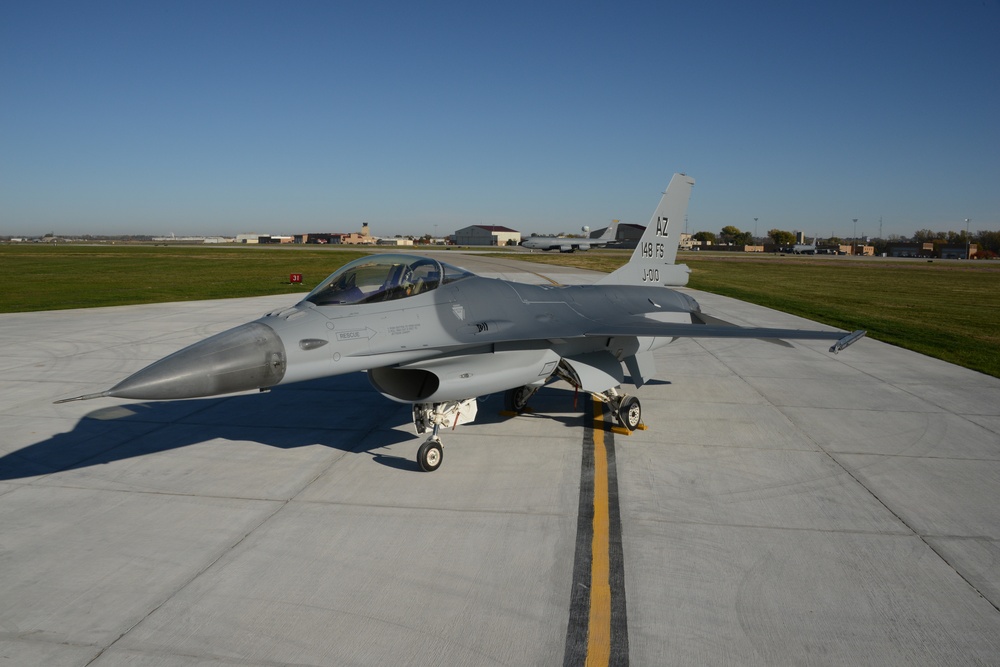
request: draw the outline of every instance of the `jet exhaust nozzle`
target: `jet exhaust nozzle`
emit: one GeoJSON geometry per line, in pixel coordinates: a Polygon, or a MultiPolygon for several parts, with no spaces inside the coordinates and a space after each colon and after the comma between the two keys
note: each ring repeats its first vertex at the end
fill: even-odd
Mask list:
{"type": "Polygon", "coordinates": [[[163,400],[202,397],[265,388],[279,383],[284,375],[287,361],[284,346],[280,338],[272,328],[260,322],[251,322],[226,331],[194,344],[166,357],[135,373],[105,392],[80,398],[105,396],[130,399],[163,400]]]}

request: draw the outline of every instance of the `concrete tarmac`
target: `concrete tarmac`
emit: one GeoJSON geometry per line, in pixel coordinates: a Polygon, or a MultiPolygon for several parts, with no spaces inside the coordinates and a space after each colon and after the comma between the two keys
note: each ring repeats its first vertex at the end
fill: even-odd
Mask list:
{"type": "MultiPolygon", "coordinates": [[[[180,347],[295,301],[274,297],[0,315],[0,665],[549,665],[563,663],[570,614],[585,422],[581,400],[558,382],[535,395],[532,414],[504,418],[500,395],[480,400],[479,420],[444,434],[445,461],[437,473],[419,473],[408,407],[382,398],[361,373],[277,388],[269,393],[184,401],[132,402],[108,399],[53,405],[52,401],[103,389],[180,347]]],[[[1000,380],[867,339],[834,356],[820,340],[784,347],[761,341],[679,340],[656,352],[660,381],[638,389],[648,430],[615,437],[629,659],[636,665],[1000,664],[1000,380]]],[[[594,274],[506,260],[444,253],[446,260],[482,273],[535,282],[588,282],[594,274]]],[[[722,297],[690,291],[709,314],[745,325],[820,328],[807,320],[722,297]]]]}

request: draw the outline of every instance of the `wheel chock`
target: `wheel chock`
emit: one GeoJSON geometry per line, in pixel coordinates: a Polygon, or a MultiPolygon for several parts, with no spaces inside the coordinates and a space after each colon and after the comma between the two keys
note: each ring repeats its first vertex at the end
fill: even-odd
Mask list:
{"type": "MultiPolygon", "coordinates": [[[[633,432],[622,426],[612,426],[611,431],[618,434],[627,435],[631,435],[633,432]]],[[[636,428],[635,431],[644,430],[648,430],[648,427],[644,423],[640,423],[636,428]]]]}

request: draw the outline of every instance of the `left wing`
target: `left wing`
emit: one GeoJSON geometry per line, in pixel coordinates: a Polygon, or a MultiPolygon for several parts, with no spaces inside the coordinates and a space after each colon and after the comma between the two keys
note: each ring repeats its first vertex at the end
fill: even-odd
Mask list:
{"type": "Polygon", "coordinates": [[[643,322],[633,321],[619,324],[600,323],[592,329],[585,332],[585,336],[591,337],[614,336],[641,336],[685,338],[718,338],[830,340],[837,341],[829,350],[836,353],[863,338],[867,332],[863,330],[846,333],[842,331],[825,331],[739,326],[720,324],[675,323],[651,321],[643,322]]]}

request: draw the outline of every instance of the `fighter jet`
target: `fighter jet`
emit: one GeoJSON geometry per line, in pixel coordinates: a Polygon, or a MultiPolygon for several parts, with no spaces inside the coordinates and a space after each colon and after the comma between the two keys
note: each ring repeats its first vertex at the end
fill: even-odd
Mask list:
{"type": "Polygon", "coordinates": [[[618,220],[614,220],[599,238],[593,239],[589,238],[589,227],[581,228],[588,236],[583,238],[565,237],[544,237],[534,236],[522,240],[519,245],[531,249],[539,249],[544,251],[555,250],[565,253],[569,253],[575,250],[586,251],[593,247],[603,247],[615,241],[618,220]]]}
{"type": "Polygon", "coordinates": [[[472,421],[477,414],[477,397],[504,391],[505,407],[516,413],[524,410],[533,393],[556,378],[607,403],[620,426],[630,431],[641,426],[640,400],[621,390],[626,368],[636,389],[656,374],[653,351],[679,337],[703,337],[835,340],[832,353],[847,347],[866,333],[739,327],[705,315],[693,297],[665,286],[687,282],[688,267],[674,264],[677,248],[676,224],[683,221],[694,180],[678,173],[671,180],[629,262],[591,285],[536,285],[483,277],[433,258],[400,254],[374,254],[348,263],[320,283],[301,302],[198,342],[142,369],[107,390],[56,402],[109,397],[140,400],[174,400],[249,391],[363,370],[375,389],[391,400],[411,404],[416,433],[430,435],[418,450],[417,461],[422,471],[435,471],[444,460],[440,430],[472,421]]]}

